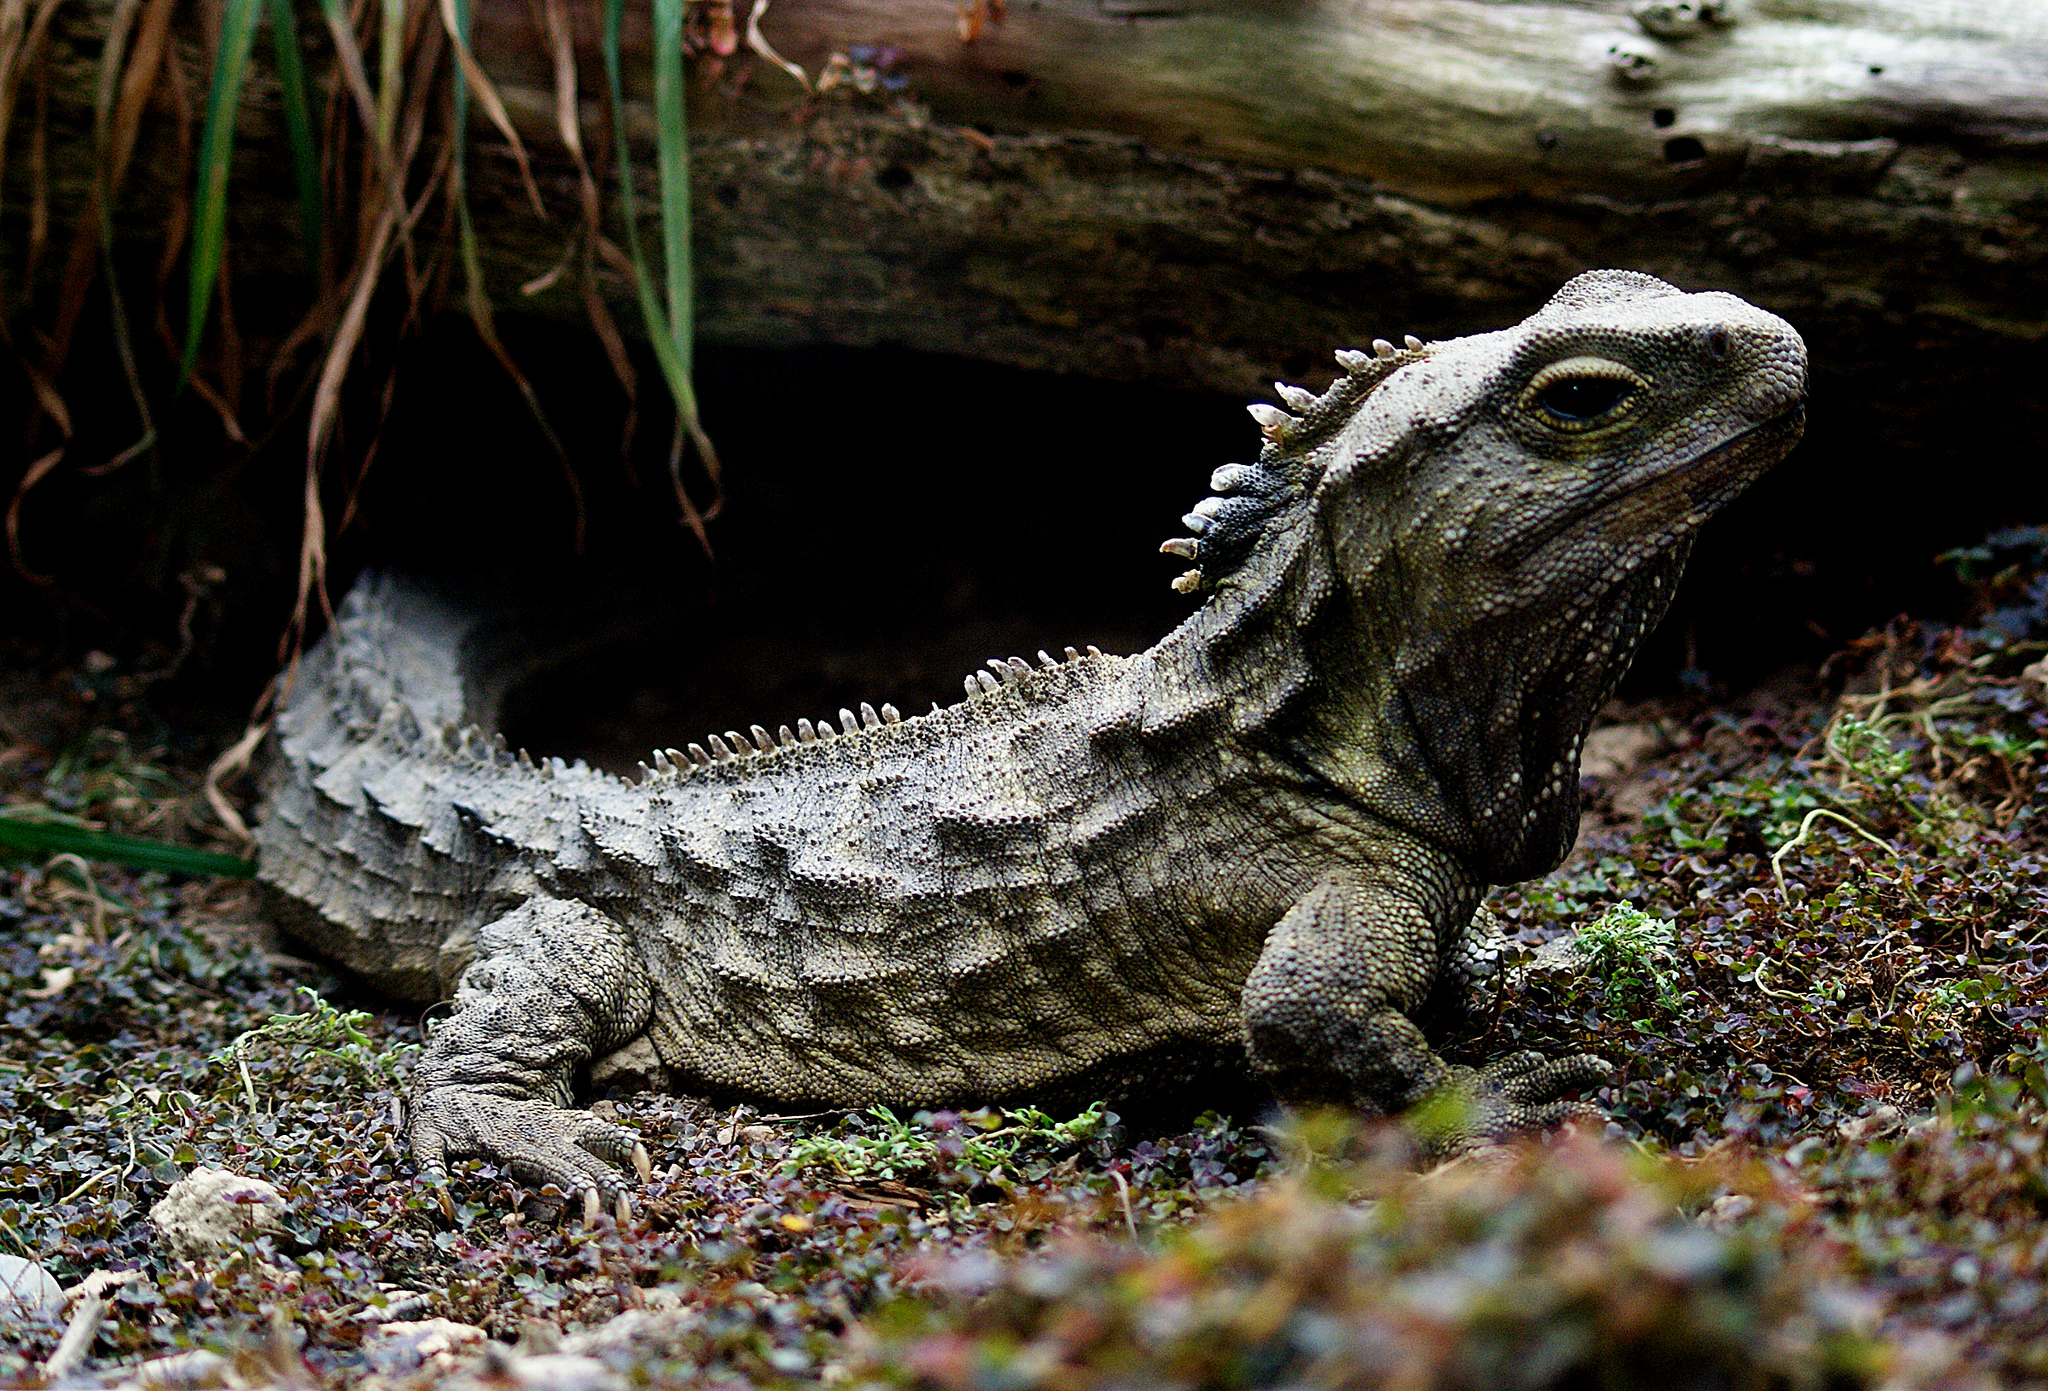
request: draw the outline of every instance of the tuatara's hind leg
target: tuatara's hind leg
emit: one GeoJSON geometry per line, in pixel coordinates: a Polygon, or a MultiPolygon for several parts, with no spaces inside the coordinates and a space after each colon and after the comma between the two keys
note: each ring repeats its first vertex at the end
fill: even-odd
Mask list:
{"type": "Polygon", "coordinates": [[[1457,970],[1455,963],[1439,963],[1438,921],[1472,910],[1421,872],[1410,881],[1361,871],[1326,875],[1286,913],[1270,934],[1244,990],[1249,1055],[1286,1101],[1335,1101],[1390,1115],[1418,1108],[1435,1147],[1450,1151],[1598,1113],[1563,1097],[1607,1077],[1607,1064],[1589,1055],[1553,1060],[1523,1053],[1478,1070],[1451,1067],[1436,1054],[1412,1019],[1436,985],[1439,969],[1457,970]]]}
{"type": "Polygon", "coordinates": [[[478,957],[457,984],[455,1013],[435,1030],[413,1079],[410,1131],[412,1152],[423,1173],[440,1174],[450,1156],[478,1155],[504,1162],[524,1181],[555,1184],[565,1192],[594,1191],[610,1206],[624,1195],[616,1165],[631,1163],[646,1177],[647,1156],[632,1132],[569,1108],[577,1068],[621,1046],[644,1030],[651,1010],[651,987],[642,961],[620,924],[585,904],[537,897],[481,930],[478,957]]]}

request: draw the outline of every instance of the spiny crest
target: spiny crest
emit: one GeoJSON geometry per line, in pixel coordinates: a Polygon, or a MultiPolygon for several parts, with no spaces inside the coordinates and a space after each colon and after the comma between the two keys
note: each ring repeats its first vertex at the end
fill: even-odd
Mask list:
{"type": "MultiPolygon", "coordinates": [[[[1034,668],[1022,658],[1012,657],[1008,659],[992,658],[986,663],[988,670],[976,670],[968,673],[964,680],[965,694],[969,699],[996,691],[1000,686],[1023,680],[1033,674],[1034,668]]],[[[1065,660],[1055,659],[1042,649],[1037,653],[1042,671],[1056,671],[1068,663],[1080,661],[1083,654],[1071,646],[1064,648],[1065,660]]],[[[1093,658],[1103,655],[1098,647],[1091,645],[1086,648],[1086,656],[1093,658]]]]}
{"type": "Polygon", "coordinates": [[[1335,356],[1345,373],[1320,397],[1300,387],[1275,382],[1275,391],[1291,410],[1256,402],[1247,407],[1266,441],[1255,464],[1227,464],[1211,474],[1211,494],[1181,519],[1193,535],[1169,539],[1159,550],[1196,563],[1172,583],[1175,590],[1186,595],[1210,587],[1241,564],[1254,549],[1268,522],[1293,499],[1306,497],[1315,482],[1308,475],[1309,454],[1354,414],[1361,401],[1398,369],[1427,357],[1429,349],[1421,340],[1408,334],[1401,349],[1385,339],[1374,340],[1371,353],[1340,349],[1335,356]]]}
{"type": "MultiPolygon", "coordinates": [[[[490,733],[473,724],[461,725],[447,723],[434,732],[439,737],[427,740],[428,749],[437,751],[453,762],[488,767],[520,767],[549,779],[572,768],[583,772],[587,767],[579,759],[573,766],[555,758],[536,759],[524,748],[513,750],[502,733],[490,733]]],[[[417,736],[418,726],[411,714],[394,701],[382,724],[396,726],[401,736],[417,736]]]]}
{"type": "Polygon", "coordinates": [[[733,730],[707,736],[703,743],[692,742],[682,749],[657,749],[650,763],[640,764],[642,783],[653,779],[686,777],[703,768],[772,756],[785,750],[827,742],[865,729],[872,730],[901,723],[903,718],[894,705],[885,703],[879,709],[863,702],[857,716],[852,710],[840,709],[837,729],[829,718],[820,720],[799,719],[794,728],[784,723],[773,733],[757,723],[744,733],[733,730]]]}
{"type": "MultiPolygon", "coordinates": [[[[904,718],[891,703],[876,707],[863,702],[858,712],[841,708],[836,730],[831,720],[798,719],[794,728],[782,724],[774,734],[756,724],[747,733],[728,731],[682,749],[657,749],[650,762],[641,764],[641,781],[685,778],[704,768],[759,759],[801,746],[825,743],[854,734],[904,722],[904,718]]],[[[972,671],[965,679],[965,695],[970,699],[1032,676],[1034,669],[1024,658],[990,659],[987,670],[972,671]]],[[[1041,650],[1038,654],[1041,669],[1051,672],[1082,658],[1082,653],[1068,646],[1064,663],[1041,650]]],[[[1101,657],[1099,648],[1088,646],[1086,656],[1101,657]]]]}
{"type": "MultiPolygon", "coordinates": [[[[849,735],[904,723],[904,718],[894,705],[861,703],[857,711],[841,708],[836,729],[831,719],[798,719],[793,728],[785,723],[772,734],[762,725],[710,735],[683,748],[658,749],[640,767],[639,781],[677,780],[714,766],[757,760],[805,745],[824,744],[849,735]]],[[[588,772],[582,760],[570,765],[558,758],[535,759],[524,749],[512,751],[502,733],[490,733],[477,726],[448,723],[437,730],[429,745],[454,762],[487,767],[522,767],[547,781],[569,771],[588,772]]],[[[1037,669],[1022,658],[990,659],[987,670],[972,671],[965,680],[965,695],[971,699],[1025,679],[1039,671],[1056,671],[1073,662],[1103,656],[1099,648],[1091,645],[1082,650],[1067,646],[1063,661],[1040,649],[1037,669]]],[[[373,732],[405,745],[417,737],[420,730],[410,711],[396,700],[387,701],[373,732]]]]}

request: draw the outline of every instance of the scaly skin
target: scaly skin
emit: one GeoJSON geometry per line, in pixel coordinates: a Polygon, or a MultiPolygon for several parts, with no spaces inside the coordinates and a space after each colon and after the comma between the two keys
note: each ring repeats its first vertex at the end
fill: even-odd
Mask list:
{"type": "Polygon", "coordinates": [[[1465,1102],[1459,1143],[1552,1124],[1579,1109],[1566,1096],[1605,1075],[1599,1059],[1515,1056],[1478,1071],[1449,1068],[1413,1022],[1429,999],[1470,994],[1487,976],[1495,940],[1481,895],[1555,866],[1575,833],[1578,753],[1588,727],[1672,593],[1696,528],[1797,441],[1805,376],[1804,345],[1784,322],[1725,294],[1686,295],[1646,276],[1601,271],[1570,282],[1539,315],[1505,332],[1341,357],[1348,372],[1321,400],[1284,388],[1300,416],[1254,406],[1268,442],[1256,464],[1221,470],[1172,551],[1198,562],[1178,586],[1205,598],[1183,625],[1146,653],[990,664],[962,703],[910,720],[842,712],[836,737],[729,735],[698,761],[670,750],[641,783],[503,752],[464,650],[474,618],[392,578],[365,580],[304,667],[280,717],[258,856],[301,937],[387,989],[413,999],[457,998],[416,1072],[411,1139],[427,1170],[458,1154],[492,1155],[535,1180],[616,1197],[633,1136],[570,1108],[578,1069],[626,1045],[649,1044],[675,1087],[804,1106],[963,1104],[1156,1087],[1216,1059],[1243,1057],[1283,1096],[1396,1112],[1449,1093],[1465,1102]]]}

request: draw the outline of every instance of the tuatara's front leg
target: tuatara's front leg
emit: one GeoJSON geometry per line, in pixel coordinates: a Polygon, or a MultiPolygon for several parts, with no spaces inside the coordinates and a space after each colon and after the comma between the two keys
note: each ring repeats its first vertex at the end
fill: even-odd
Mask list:
{"type": "Polygon", "coordinates": [[[631,1162],[645,1180],[649,1161],[633,1132],[570,1108],[577,1067],[630,1041],[646,1027],[653,997],[644,964],[619,923],[585,904],[536,897],[481,931],[478,956],[457,984],[456,1012],[436,1029],[415,1072],[411,1102],[410,1146],[423,1173],[440,1175],[449,1156],[479,1155],[504,1162],[524,1181],[555,1184],[566,1193],[595,1192],[610,1204],[624,1195],[616,1165],[631,1162]]]}
{"type": "Polygon", "coordinates": [[[1243,1001],[1251,1060],[1286,1101],[1355,1104],[1382,1114],[1396,1114],[1441,1099],[1457,1103],[1435,1116],[1434,1147],[1449,1151],[1597,1113],[1565,1095],[1607,1079],[1609,1067],[1591,1054],[1553,1060],[1523,1052],[1479,1069],[1453,1068],[1435,1053],[1414,1020],[1442,969],[1438,923],[1467,921],[1474,914],[1470,899],[1421,875],[1411,880],[1357,869],[1326,875],[1274,927],[1245,987],[1243,1001]]]}

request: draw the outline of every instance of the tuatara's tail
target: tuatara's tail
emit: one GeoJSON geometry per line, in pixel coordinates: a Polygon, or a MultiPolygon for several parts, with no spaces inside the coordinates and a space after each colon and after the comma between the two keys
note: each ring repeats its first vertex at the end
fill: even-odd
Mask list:
{"type": "Polygon", "coordinates": [[[391,574],[368,574],[352,588],[331,631],[301,660],[282,698],[263,773],[263,807],[257,838],[258,874],[274,891],[276,915],[285,929],[388,993],[423,1002],[446,997],[468,955],[466,943],[500,856],[462,824],[462,784],[509,757],[491,739],[495,700],[472,690],[467,650],[484,622],[476,610],[426,585],[391,574]]]}

